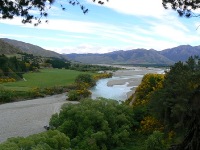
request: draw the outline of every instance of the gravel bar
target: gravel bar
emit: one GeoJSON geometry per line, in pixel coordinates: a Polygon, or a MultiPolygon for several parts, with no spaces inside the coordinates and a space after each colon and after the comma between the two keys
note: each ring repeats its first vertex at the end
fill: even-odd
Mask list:
{"type": "Polygon", "coordinates": [[[52,96],[49,96],[44,98],[40,98],[32,100],[23,101],[11,103],[4,104],[0,105],[0,144],[8,139],[6,138],[21,136],[25,137],[29,135],[39,133],[45,131],[44,126],[48,124],[51,116],[55,113],[59,112],[61,105],[65,103],[78,103],[76,102],[70,102],[66,100],[66,92],[65,94],[61,94],[52,96]]]}

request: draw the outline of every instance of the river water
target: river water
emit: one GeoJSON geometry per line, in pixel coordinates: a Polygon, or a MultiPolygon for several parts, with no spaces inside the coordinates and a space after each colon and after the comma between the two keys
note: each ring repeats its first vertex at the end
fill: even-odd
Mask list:
{"type": "Polygon", "coordinates": [[[142,79],[145,74],[150,73],[164,73],[164,69],[156,68],[150,68],[134,67],[130,67],[126,70],[120,70],[116,72],[114,72],[114,74],[112,78],[102,79],[98,81],[96,86],[95,87],[91,89],[92,94],[92,98],[95,99],[98,97],[102,97],[115,100],[122,101],[126,100],[135,90],[138,85],[140,84],[142,79]]]}

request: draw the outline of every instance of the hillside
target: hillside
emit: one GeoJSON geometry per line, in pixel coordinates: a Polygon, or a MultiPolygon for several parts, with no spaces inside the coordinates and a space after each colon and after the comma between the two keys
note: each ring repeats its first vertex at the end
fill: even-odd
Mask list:
{"type": "Polygon", "coordinates": [[[196,55],[200,56],[200,46],[198,46],[182,45],[177,47],[166,49],[159,51],[151,49],[150,50],[144,49],[122,50],[114,51],[109,53],[99,54],[94,54],[90,53],[86,54],[74,54],[76,53],[68,54],[62,54],[62,55],[52,51],[46,50],[38,46],[23,42],[15,40],[7,39],[3,38],[5,39],[0,39],[0,54],[15,54],[19,52],[21,52],[36,55],[34,56],[51,57],[58,58],[68,60],[80,62],[88,64],[131,64],[160,65],[170,65],[175,63],[176,62],[181,61],[185,61],[189,58],[188,57],[196,55]]]}
{"type": "Polygon", "coordinates": [[[116,51],[108,53],[102,54],[67,54],[66,56],[71,60],[77,61],[85,63],[99,64],[103,63],[114,64],[172,64],[175,62],[167,58],[162,55],[157,51],[153,50],[137,49],[134,50],[122,51],[116,51]]]}
{"type": "Polygon", "coordinates": [[[189,58],[188,57],[196,55],[200,56],[200,46],[195,46],[193,47],[189,45],[183,45],[169,49],[164,50],[160,52],[160,54],[166,57],[171,60],[176,62],[181,61],[185,61],[189,58]]]}
{"type": "Polygon", "coordinates": [[[105,63],[106,64],[149,64],[170,65],[175,63],[176,62],[181,61],[185,61],[191,56],[197,55],[200,56],[200,46],[195,46],[193,47],[189,45],[183,45],[169,49],[166,49],[161,51],[157,51],[152,49],[151,50],[141,49],[136,49],[123,51],[123,50],[102,54],[74,54],[76,53],[70,54],[64,54],[71,60],[76,61],[84,63],[101,64],[105,63]]]}
{"type": "Polygon", "coordinates": [[[0,54],[11,54],[20,52],[21,51],[17,48],[7,43],[0,39],[0,54]]]}
{"type": "Polygon", "coordinates": [[[4,39],[0,39],[4,42],[5,44],[5,42],[14,47],[17,49],[20,49],[21,52],[35,55],[36,56],[48,57],[63,58],[65,59],[65,57],[60,54],[57,53],[49,50],[46,50],[38,46],[31,44],[15,40],[14,40],[3,38],[4,39]]]}

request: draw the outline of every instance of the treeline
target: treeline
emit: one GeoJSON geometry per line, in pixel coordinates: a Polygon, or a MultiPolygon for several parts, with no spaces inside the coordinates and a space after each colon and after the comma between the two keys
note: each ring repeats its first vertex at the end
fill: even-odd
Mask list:
{"type": "Polygon", "coordinates": [[[161,150],[165,149],[176,150],[196,150],[200,149],[199,140],[200,142],[200,125],[200,82],[200,62],[199,57],[190,57],[186,63],[180,62],[171,67],[169,72],[164,75],[160,75],[148,74],[143,78],[142,82],[136,90],[136,93],[126,102],[130,105],[132,105],[134,113],[137,117],[140,123],[137,130],[145,135],[149,135],[149,139],[150,143],[155,143],[150,145],[148,149],[157,149],[161,150]],[[159,140],[161,135],[163,135],[163,139],[159,140]],[[160,135],[156,135],[159,131],[160,135]]]}
{"type": "Polygon", "coordinates": [[[46,63],[51,65],[51,67],[60,69],[65,68],[65,69],[69,69],[69,68],[71,64],[70,62],[63,59],[55,58],[50,58],[52,59],[48,59],[47,58],[46,63]]]}
{"type": "Polygon", "coordinates": [[[84,64],[76,63],[72,63],[69,69],[73,70],[82,71],[89,71],[93,72],[100,71],[115,71],[120,69],[121,68],[110,66],[96,65],[84,64]]]}
{"type": "Polygon", "coordinates": [[[105,71],[115,71],[120,69],[121,68],[111,66],[95,65],[87,64],[77,63],[73,63],[69,61],[63,60],[65,59],[54,58],[50,58],[46,60],[44,65],[45,67],[49,67],[61,69],[67,69],[80,71],[87,72],[105,71]]]}
{"type": "Polygon", "coordinates": [[[164,132],[169,134],[173,132],[174,136],[172,143],[177,145],[172,146],[172,149],[177,150],[181,150],[185,149],[192,150],[196,150],[200,149],[200,107],[200,61],[199,57],[190,57],[185,63],[181,62],[176,63],[175,65],[171,67],[170,72],[166,73],[165,78],[163,83],[163,87],[155,91],[150,98],[149,109],[152,114],[163,123],[164,127],[164,132]]]}
{"type": "Polygon", "coordinates": [[[4,55],[0,55],[0,78],[12,78],[18,80],[19,80],[23,77],[23,73],[27,72],[28,71],[33,71],[39,68],[39,67],[38,63],[34,62],[31,62],[27,60],[16,59],[18,58],[16,56],[12,57],[8,57],[4,55]]]}

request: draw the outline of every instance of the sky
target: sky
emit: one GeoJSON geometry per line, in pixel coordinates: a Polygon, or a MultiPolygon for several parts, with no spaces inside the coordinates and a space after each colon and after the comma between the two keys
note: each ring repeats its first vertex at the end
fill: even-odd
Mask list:
{"type": "MultiPolygon", "coordinates": [[[[83,14],[80,7],[67,4],[66,0],[57,0],[48,11],[49,15],[48,18],[48,23],[43,22],[39,25],[35,27],[33,24],[21,24],[21,18],[17,17],[11,20],[4,20],[0,19],[0,38],[8,38],[40,46],[45,49],[54,51],[61,54],[63,53],[67,54],[72,53],[105,53],[120,50],[128,50],[140,48],[162,50],[182,45],[189,45],[196,46],[200,45],[200,28],[197,27],[200,25],[200,18],[191,18],[189,19],[178,16],[177,12],[169,9],[165,10],[162,5],[162,0],[110,0],[102,5],[92,2],[92,0],[79,0],[90,11],[86,14],[83,14]],[[60,5],[61,3],[66,9],[65,11],[61,10],[60,5]]],[[[37,14],[37,12],[33,11],[31,12],[37,14]]]]}

